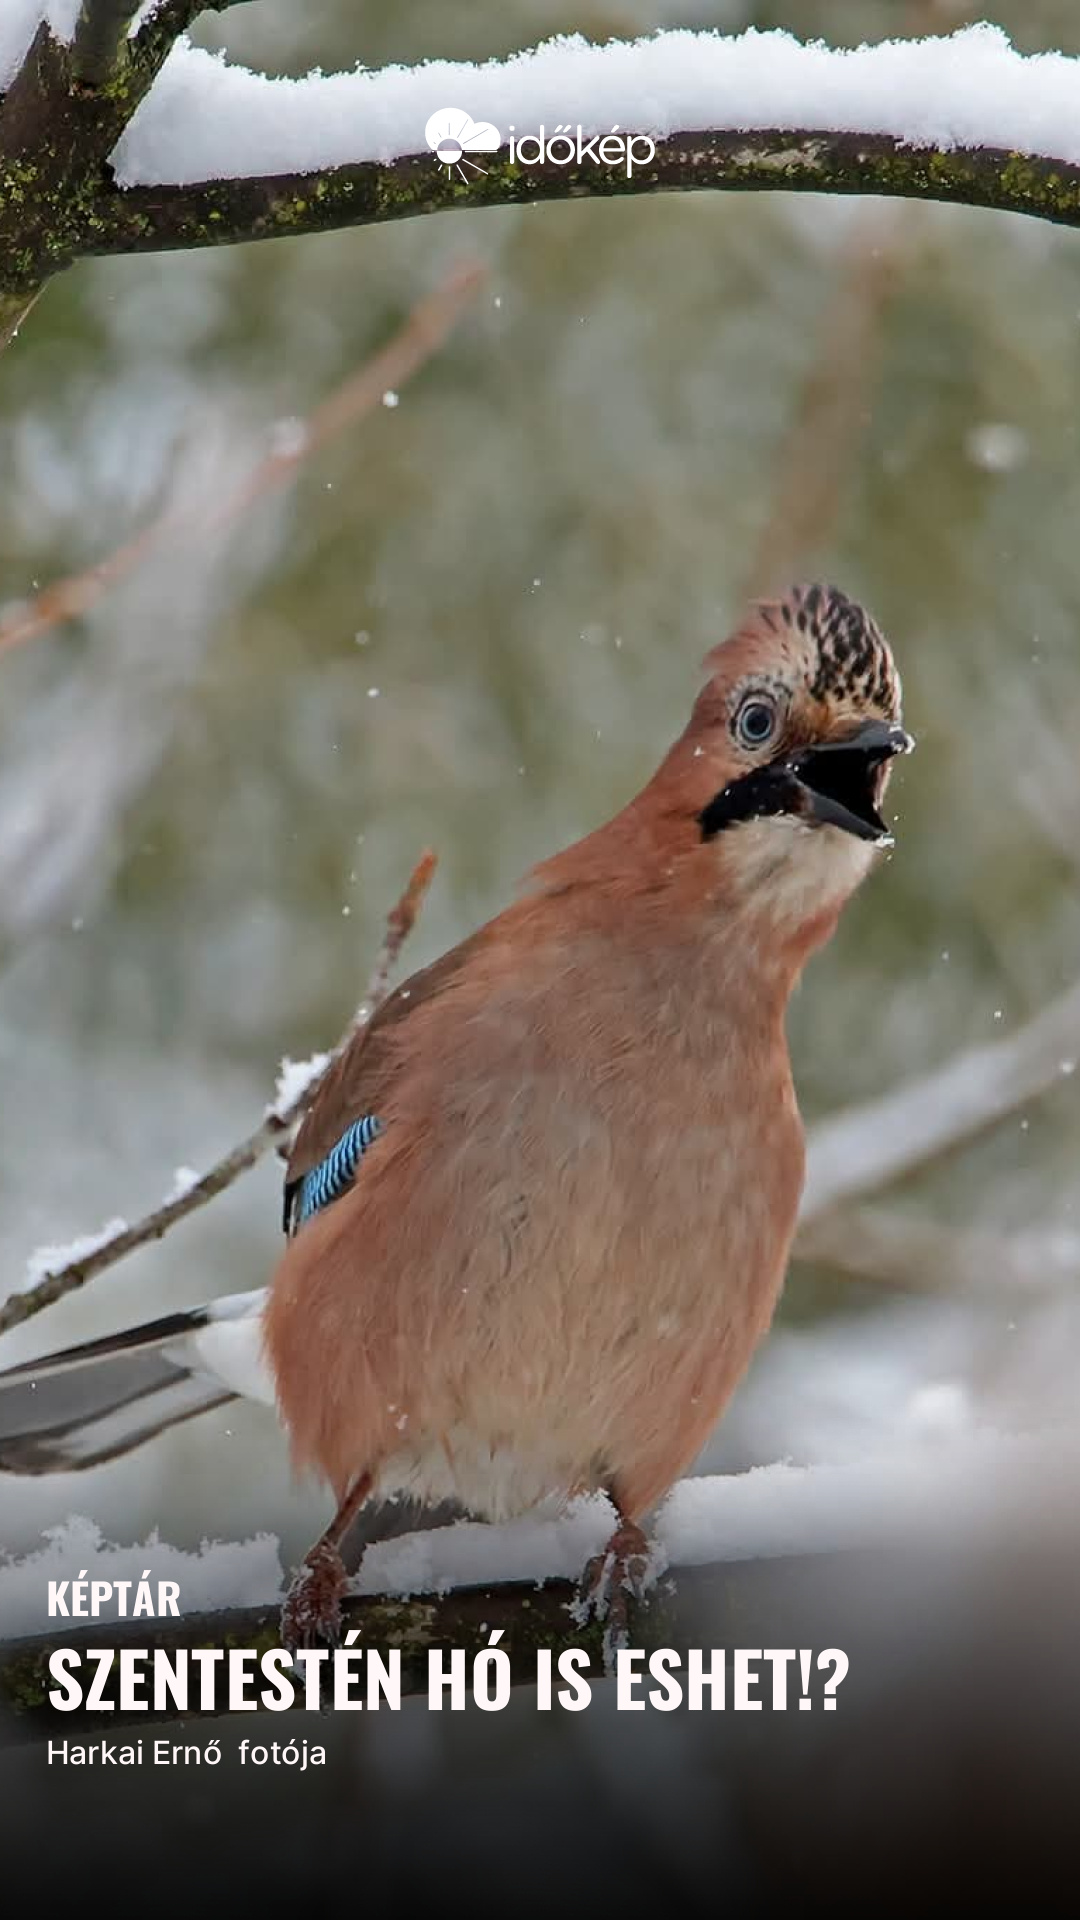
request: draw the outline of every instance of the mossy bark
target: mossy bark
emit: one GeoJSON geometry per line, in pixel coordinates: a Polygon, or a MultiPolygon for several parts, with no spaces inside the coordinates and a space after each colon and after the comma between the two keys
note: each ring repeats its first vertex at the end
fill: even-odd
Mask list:
{"type": "MultiPolygon", "coordinates": [[[[535,1683],[537,1652],[542,1648],[581,1647],[589,1653],[593,1673],[601,1673],[601,1628],[575,1626],[570,1610],[575,1590],[565,1581],[541,1587],[516,1584],[412,1598],[362,1597],[345,1602],[345,1630],[360,1629],[359,1649],[400,1650],[403,1696],[427,1692],[429,1651],[463,1649],[469,1661],[489,1644],[490,1633],[501,1626],[515,1686],[535,1683]]],[[[175,1621],[104,1623],[94,1626],[57,1625],[47,1636],[0,1646],[0,1745],[59,1736],[83,1738],[88,1729],[115,1728],[130,1717],[120,1713],[57,1712],[47,1698],[56,1683],[47,1672],[50,1653],[63,1646],[85,1651],[126,1647],[143,1649],[240,1648],[261,1654],[280,1645],[279,1610],[275,1607],[186,1616],[175,1621]]],[[[636,1644],[656,1644],[653,1633],[663,1615],[658,1606],[640,1608],[641,1629],[651,1637],[636,1644]]],[[[195,1712],[151,1715],[155,1720],[212,1718],[195,1712]]],[[[219,1680],[220,1714],[227,1711],[227,1688],[219,1680]]]]}
{"type": "Polygon", "coordinates": [[[681,132],[657,142],[652,161],[632,172],[587,160],[575,166],[524,165],[504,153],[486,156],[486,169],[461,180],[427,152],[386,164],[359,164],[308,174],[121,189],[108,165],[110,152],[158,73],[176,37],[203,8],[199,0],[164,0],[133,40],[127,33],[135,9],[130,0],[83,0],[72,46],[60,45],[43,24],[0,106],[0,343],[48,277],[82,257],[230,244],[249,239],[288,237],[451,210],[669,191],[777,189],[951,201],[1080,225],[1080,167],[1003,149],[916,149],[886,135],[803,130],[681,132]]]}
{"type": "MultiPolygon", "coordinates": [[[[690,1649],[713,1650],[842,1646],[854,1660],[873,1615],[867,1615],[860,1580],[868,1567],[881,1580],[883,1556],[847,1552],[707,1563],[663,1575],[645,1602],[632,1608],[630,1634],[634,1649],[670,1649],[684,1658],[690,1649]]],[[[579,1626],[572,1610],[577,1591],[568,1581],[554,1580],[544,1585],[511,1583],[405,1598],[359,1597],[346,1600],[344,1631],[361,1631],[353,1650],[401,1650],[402,1696],[423,1696],[428,1686],[428,1654],[435,1649],[464,1651],[469,1676],[473,1658],[488,1646],[493,1630],[503,1629],[499,1647],[508,1654],[514,1687],[535,1686],[539,1650],[581,1649],[589,1655],[589,1683],[603,1678],[602,1626],[579,1626]]],[[[228,1713],[227,1688],[218,1678],[216,1711],[59,1711],[49,1703],[48,1659],[53,1650],[222,1648],[267,1651],[280,1645],[278,1607],[260,1607],[158,1621],[89,1624],[56,1621],[43,1637],[0,1644],[0,1746],[117,1733],[121,1727],[182,1720],[189,1726],[228,1713]]],[[[116,1693],[115,1672],[106,1678],[106,1698],[116,1693]]],[[[86,1687],[96,1672],[96,1663],[82,1674],[86,1687]]],[[[264,1683],[247,1683],[255,1695],[264,1683]]],[[[908,1564],[905,1546],[897,1564],[908,1564]]]]}
{"type": "Polygon", "coordinates": [[[448,175],[431,154],[407,157],[390,164],[357,164],[320,173],[201,183],[187,187],[136,187],[115,195],[109,212],[102,208],[97,237],[87,250],[112,253],[231,243],[246,238],[286,237],[464,208],[517,205],[590,197],[619,197],[663,191],[785,190],[945,201],[1027,214],[1065,224],[1080,225],[1080,167],[1000,149],[913,149],[886,135],[776,130],[752,133],[717,131],[679,133],[657,143],[654,161],[632,173],[595,166],[519,165],[505,155],[486,156],[487,170],[464,183],[448,175]]]}
{"type": "Polygon", "coordinates": [[[16,294],[7,294],[0,290],[0,351],[11,342],[41,290],[39,286],[27,292],[16,294]]]}
{"type": "Polygon", "coordinates": [[[154,18],[154,31],[129,40],[126,31],[136,8],[125,0],[84,0],[70,47],[56,40],[44,21],[0,104],[0,341],[10,336],[20,300],[24,310],[46,279],[78,258],[107,247],[114,226],[109,215],[119,193],[107,158],[156,76],[174,38],[202,7],[197,4],[163,6],[154,18]],[[170,19],[168,35],[163,31],[162,17],[170,19]]]}
{"type": "Polygon", "coordinates": [[[1080,226],[1080,167],[1004,149],[916,149],[886,135],[803,130],[681,132],[657,143],[653,161],[632,171],[585,162],[579,166],[523,165],[504,153],[486,156],[487,170],[460,181],[426,152],[387,164],[365,163],[314,173],[121,189],[110,171],[107,155],[156,75],[174,36],[198,6],[164,6],[133,43],[118,35],[127,10],[115,0],[100,0],[95,29],[67,50],[42,28],[0,108],[0,302],[24,302],[52,274],[81,257],[199,247],[327,231],[452,210],[669,191],[774,190],[889,196],[962,203],[1080,226]]]}

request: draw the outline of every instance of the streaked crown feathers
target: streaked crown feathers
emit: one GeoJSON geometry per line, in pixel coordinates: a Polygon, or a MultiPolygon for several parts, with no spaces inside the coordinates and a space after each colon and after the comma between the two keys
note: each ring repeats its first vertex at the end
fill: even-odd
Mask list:
{"type": "Polygon", "coordinates": [[[813,699],[826,704],[869,710],[891,720],[900,719],[902,692],[900,678],[888,643],[871,614],[836,587],[825,583],[793,586],[783,597],[754,601],[747,619],[731,637],[712,649],[703,663],[710,674],[728,678],[736,651],[754,651],[771,638],[781,643],[780,652],[794,652],[802,671],[803,690],[813,699]]]}

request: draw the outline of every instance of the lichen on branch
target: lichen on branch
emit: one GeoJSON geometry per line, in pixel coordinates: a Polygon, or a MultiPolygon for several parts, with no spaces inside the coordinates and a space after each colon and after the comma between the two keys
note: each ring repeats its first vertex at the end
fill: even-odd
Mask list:
{"type": "MultiPolygon", "coordinates": [[[[967,126],[968,145],[917,144],[920,132],[852,131],[850,105],[845,131],[815,124],[815,98],[809,90],[803,124],[747,132],[720,123],[657,137],[651,160],[631,167],[598,165],[594,157],[559,165],[546,157],[526,166],[513,148],[484,154],[485,169],[461,178],[426,151],[301,171],[279,170],[241,178],[206,179],[183,185],[120,185],[109,158],[181,33],[203,8],[196,0],[165,0],[131,37],[134,8],[125,0],[85,0],[71,47],[61,44],[43,23],[0,105],[0,336],[48,277],[80,258],[230,244],[252,239],[290,237],[453,210],[670,191],[788,190],[954,202],[1080,226],[1080,164],[974,139],[984,120],[967,126]]],[[[916,53],[933,52],[938,93],[956,83],[957,44],[949,42],[952,65],[941,67],[936,44],[919,43],[916,53]]],[[[1016,138],[1016,101],[1003,123],[1016,138]]],[[[767,74],[773,49],[764,48],[761,72],[767,74]]],[[[1007,63],[1019,59],[1007,47],[997,55],[1007,63]]],[[[1022,106],[1031,80],[1021,72],[1022,106]]]]}
{"type": "Polygon", "coordinates": [[[753,133],[707,130],[679,133],[657,142],[653,161],[629,174],[624,170],[539,164],[526,167],[505,155],[490,155],[485,173],[463,184],[435,166],[429,154],[335,168],[323,172],[206,182],[186,187],[133,187],[115,194],[100,216],[89,252],[105,254],[165,250],[319,232],[419,216],[462,207],[508,206],[596,197],[614,198],[666,191],[782,190],[944,201],[1030,215],[1065,224],[1080,225],[1080,166],[998,150],[911,149],[891,136],[780,129],[753,133]]]}

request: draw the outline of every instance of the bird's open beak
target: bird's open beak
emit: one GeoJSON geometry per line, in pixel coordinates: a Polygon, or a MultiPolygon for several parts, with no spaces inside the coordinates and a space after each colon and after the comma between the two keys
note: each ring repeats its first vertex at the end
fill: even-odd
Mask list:
{"type": "Polygon", "coordinates": [[[794,776],[806,798],[806,815],[818,823],[834,825],[864,840],[879,842],[890,839],[889,829],[878,811],[882,790],[881,769],[896,754],[910,752],[915,742],[901,726],[878,720],[867,721],[845,738],[804,749],[786,762],[786,769],[794,776]]]}

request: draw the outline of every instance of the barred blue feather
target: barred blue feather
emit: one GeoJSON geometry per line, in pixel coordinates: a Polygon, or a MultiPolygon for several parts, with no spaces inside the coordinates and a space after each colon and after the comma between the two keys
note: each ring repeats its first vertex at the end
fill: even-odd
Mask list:
{"type": "Polygon", "coordinates": [[[375,1115],[364,1115],[352,1123],[321,1162],[288,1188],[286,1195],[286,1230],[295,1230],[316,1213],[340,1197],[351,1185],[361,1158],[382,1130],[381,1122],[375,1115]]]}

